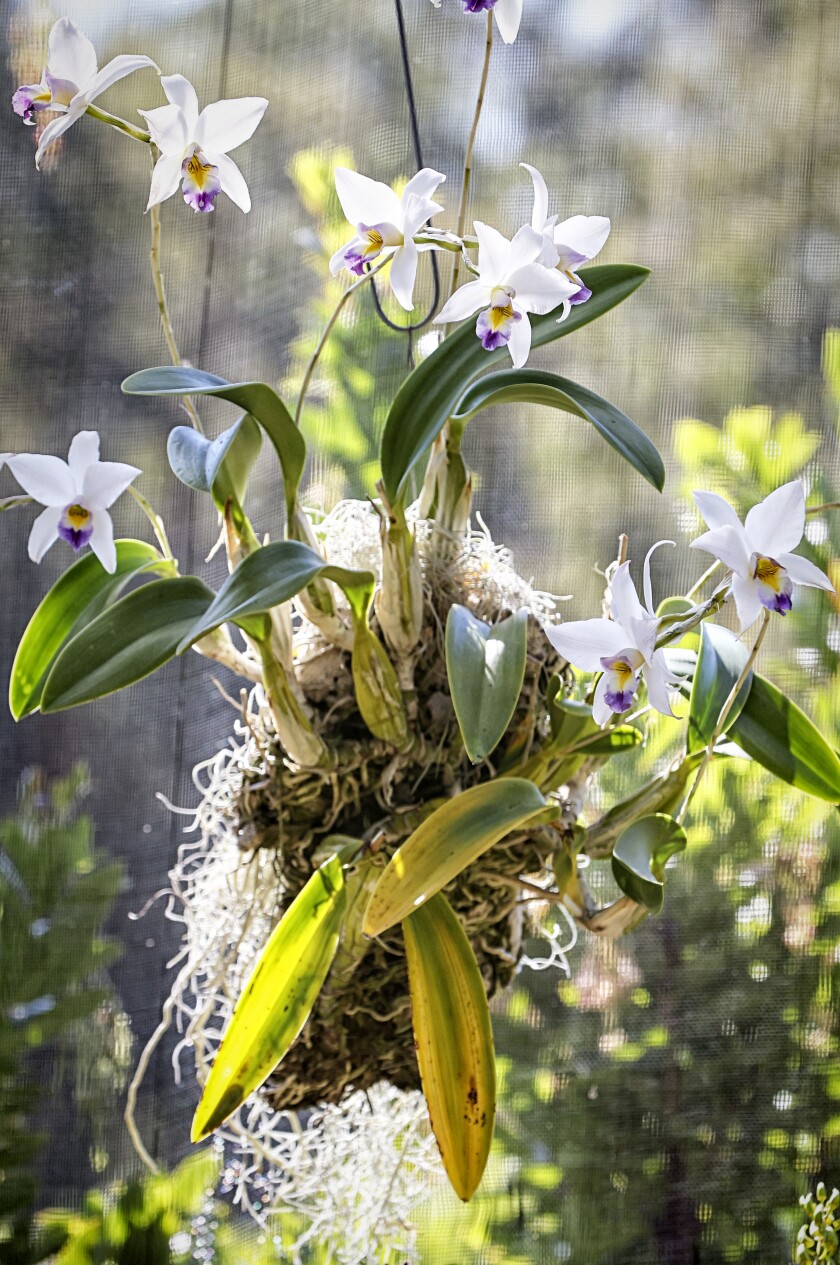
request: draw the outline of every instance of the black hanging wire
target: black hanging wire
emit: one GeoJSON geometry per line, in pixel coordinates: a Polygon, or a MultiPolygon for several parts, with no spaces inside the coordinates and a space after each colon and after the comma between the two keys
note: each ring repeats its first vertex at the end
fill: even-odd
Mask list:
{"type": "MultiPolygon", "coordinates": [[[[398,28],[404,83],[408,107],[413,146],[418,170],[425,166],[407,42],[407,38],[402,0],[394,0],[398,28]]],[[[376,286],[376,282],[372,279],[370,285],[373,302],[378,317],[390,330],[410,335],[425,327],[432,319],[439,303],[440,293],[440,277],[436,253],[430,251],[433,282],[433,295],[428,312],[421,320],[407,325],[403,325],[392,321],[384,311],[376,286]]]]}

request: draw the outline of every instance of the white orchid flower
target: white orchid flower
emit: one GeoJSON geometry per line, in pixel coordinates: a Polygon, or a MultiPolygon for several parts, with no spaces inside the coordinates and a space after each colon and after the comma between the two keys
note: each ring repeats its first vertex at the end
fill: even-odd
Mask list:
{"type": "Polygon", "coordinates": [[[556,267],[576,286],[576,293],[567,300],[572,305],[584,302],[591,297],[591,292],[576,274],[575,268],[595,258],[605,244],[611,229],[610,219],[602,216],[575,215],[558,224],[557,217],[548,215],[548,190],[542,174],[534,167],[526,163],[521,165],[530,174],[534,187],[534,203],[532,215],[532,227],[544,236],[544,247],[539,262],[556,267]]]}
{"type": "Polygon", "coordinates": [[[81,431],[72,440],[66,462],[55,456],[29,454],[3,455],[13,475],[24,490],[33,500],[46,507],[33,524],[28,545],[29,557],[39,563],[53,543],[60,538],[68,542],[77,552],[88,543],[107,571],[113,573],[117,567],[112,520],[107,510],[141,472],[133,466],[121,463],[99,461],[99,435],[93,431],[81,431]]]}
{"type": "MultiPolygon", "coordinates": [[[[520,27],[523,4],[523,0],[463,0],[464,11],[468,13],[477,13],[492,10],[494,15],[497,27],[504,42],[510,44],[515,40],[520,27]]],[[[440,8],[441,0],[432,0],[434,7],[440,8]]]]}
{"type": "Polygon", "coordinates": [[[691,547],[709,552],[732,571],[731,591],[734,598],[742,632],[751,626],[764,608],[784,616],[793,607],[792,588],[795,584],[835,591],[830,579],[811,562],[793,553],[803,538],[805,526],[805,493],[801,481],[795,480],[780,487],[749,511],[742,526],[735,509],[722,497],[713,493],[698,491],[692,495],[710,530],[691,542],[691,547]]]}
{"type": "Polygon", "coordinates": [[[183,75],[161,77],[161,84],[170,104],[146,111],[140,110],[160,154],[153,171],[150,195],[147,210],[172,196],[182,180],[184,201],[196,212],[212,212],[218,192],[223,192],[244,212],[250,211],[251,201],[247,185],[238,167],[227,154],[252,137],[269,103],[264,97],[250,97],[220,101],[207,106],[200,113],[195,89],[183,75]]]}
{"type": "Polygon", "coordinates": [[[629,572],[630,563],[626,562],[617,568],[610,586],[610,605],[612,619],[594,619],[548,626],[544,630],[554,648],[581,671],[603,672],[594,692],[593,719],[604,726],[614,713],[623,713],[630,710],[642,678],[646,686],[651,707],[663,714],[673,716],[668,692],[680,684],[680,679],[667,667],[665,650],[655,648],[660,625],[653,608],[650,574],[650,557],[659,544],[675,542],[662,541],[648,552],[644,565],[644,606],[640,601],[629,572]]]}
{"type": "Polygon", "coordinates": [[[95,49],[91,42],[67,17],[58,20],[51,29],[48,42],[48,61],[40,84],[19,86],[12,98],[12,107],[25,123],[33,125],[39,112],[46,110],[60,112],[61,116],[48,124],[41,135],[36,154],[36,167],[47,148],[78,120],[97,97],[116,82],[139,69],[149,67],[159,72],[159,68],[148,56],[120,54],[99,71],[95,49]]]}
{"type": "Polygon", "coordinates": [[[335,276],[344,267],[361,277],[366,265],[381,256],[391,255],[390,282],[393,293],[402,307],[408,311],[413,309],[413,290],[416,278],[419,248],[412,238],[430,218],[444,209],[431,198],[446,176],[429,168],[424,168],[407,183],[401,197],[390,187],[346,168],[337,167],[334,174],[337,194],[345,216],[355,229],[357,235],[332,255],[329,271],[335,276]]]}
{"type": "Polygon", "coordinates": [[[527,360],[531,344],[531,330],[528,313],[545,314],[568,302],[578,288],[559,272],[538,262],[544,243],[543,235],[529,226],[523,226],[510,241],[492,227],[477,221],[474,225],[479,244],[477,280],[466,283],[453,294],[435,319],[437,324],[463,320],[481,307],[475,330],[486,351],[507,345],[515,367],[520,368],[527,360]]]}

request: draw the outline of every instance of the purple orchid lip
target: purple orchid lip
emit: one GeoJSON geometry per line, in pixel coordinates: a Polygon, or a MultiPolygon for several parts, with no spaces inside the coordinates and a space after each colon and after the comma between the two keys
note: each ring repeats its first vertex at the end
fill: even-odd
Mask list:
{"type": "Polygon", "coordinates": [[[344,263],[348,270],[358,276],[364,275],[364,267],[366,260],[365,255],[356,250],[351,247],[344,253],[343,258],[344,263]]]}
{"type": "Polygon", "coordinates": [[[497,0],[463,0],[464,11],[471,13],[478,13],[492,10],[497,2],[497,0]]]}
{"type": "Polygon", "coordinates": [[[592,291],[584,285],[581,285],[580,289],[574,294],[568,297],[568,302],[573,305],[582,303],[588,300],[592,295],[592,291]]]}
{"type": "Polygon", "coordinates": [[[49,102],[35,100],[34,89],[27,87],[20,87],[14,93],[12,99],[12,109],[26,123],[31,124],[35,122],[35,115],[48,107],[49,102]]]}
{"type": "Polygon", "coordinates": [[[515,310],[509,304],[504,307],[494,305],[479,314],[476,324],[476,332],[485,350],[492,351],[507,345],[511,337],[514,324],[522,319],[522,313],[515,310]]]}
{"type": "Polygon", "coordinates": [[[214,204],[215,198],[218,196],[219,190],[209,191],[195,190],[184,193],[184,202],[196,212],[211,212],[215,209],[214,204]]]}
{"type": "Polygon", "coordinates": [[[604,699],[613,712],[622,713],[630,709],[632,705],[635,691],[631,690],[617,691],[611,691],[607,689],[604,694],[604,699]]]}
{"type": "Polygon", "coordinates": [[[784,617],[792,608],[792,598],[790,593],[782,591],[766,599],[764,595],[760,593],[760,599],[765,608],[778,614],[784,617]]]}

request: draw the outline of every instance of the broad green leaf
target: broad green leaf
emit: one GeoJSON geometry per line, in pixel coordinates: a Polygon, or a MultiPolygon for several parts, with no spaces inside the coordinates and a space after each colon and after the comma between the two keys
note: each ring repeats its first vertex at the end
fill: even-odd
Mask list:
{"type": "Polygon", "coordinates": [[[12,714],[17,721],[39,708],[42,689],[50,668],[63,645],[96,617],[135,574],[156,566],[171,567],[151,545],[134,539],[116,541],[117,566],[113,574],[108,574],[96,556],[89,552],[72,565],[48,592],[34,613],[22,637],[12,668],[9,699],[12,714]]]}
{"type": "Polygon", "coordinates": [[[271,1073],[297,1038],[310,1014],[326,978],[336,952],[346,901],[341,856],[330,857],[311,877],[277,925],[261,953],[235,1007],[206,1084],[192,1123],[191,1141],[198,1142],[223,1123],[271,1073]]]}
{"type": "Polygon", "coordinates": [[[687,841],[685,830],[671,817],[662,812],[639,819],[627,827],[617,839],[612,858],[613,875],[623,893],[653,913],[659,912],[663,904],[665,866],[669,858],[685,849],[687,841]]]}
{"type": "Polygon", "coordinates": [[[577,416],[593,425],[605,441],[659,491],[664,487],[665,471],[661,456],[652,441],[619,409],[589,389],[556,374],[535,369],[524,368],[503,370],[483,377],[469,387],[458,403],[454,417],[457,422],[465,424],[484,408],[507,403],[537,403],[577,416]]]}
{"type": "MultiPolygon", "coordinates": [[[[408,476],[456,408],[470,381],[480,373],[506,359],[509,355],[505,347],[493,352],[485,351],[475,333],[475,320],[471,319],[458,328],[407,377],[394,399],[387,417],[381,445],[381,466],[386,493],[393,504],[405,498],[408,476]]],[[[565,321],[558,323],[557,313],[531,318],[533,347],[538,347],[569,334],[601,316],[628,297],[648,278],[649,270],[635,265],[599,265],[581,269],[581,276],[593,294],[586,303],[575,305],[565,321]]]]}
{"type": "Polygon", "coordinates": [[[520,610],[492,626],[480,620],[462,605],[454,604],[448,614],[445,638],[446,664],[451,696],[467,753],[472,763],[478,763],[493,751],[507,729],[515,710],[523,685],[526,663],[528,611],[520,610]]]}
{"type": "Polygon", "coordinates": [[[41,700],[41,712],[49,713],[86,703],[131,685],[154,671],[174,656],[185,633],[212,601],[212,591],[197,577],[178,577],[154,581],[130,593],[107,608],[63,646],[44,684],[41,700]]]}
{"type": "Polygon", "coordinates": [[[804,792],[832,803],[840,803],[840,760],[838,754],[803,711],[774,685],[758,674],[754,674],[751,691],[735,723],[728,729],[729,735],[750,757],[777,777],[804,792]]]}
{"type": "Polygon", "coordinates": [[[490,1015],[480,969],[463,927],[443,894],[438,894],[402,922],[418,1062],[431,1122],[449,1180],[459,1198],[467,1202],[478,1188],[488,1159],[494,1126],[496,1098],[495,1059],[490,1015]]]}
{"type": "Polygon", "coordinates": [[[395,853],[375,889],[365,916],[364,931],[369,936],[378,935],[406,917],[453,879],[475,859],[514,830],[522,826],[546,809],[547,802],[534,783],[522,778],[508,777],[472,787],[450,799],[424,820],[395,853]]]}
{"type": "MultiPolygon", "coordinates": [[[[702,623],[700,645],[691,693],[687,747],[689,753],[703,749],[711,736],[724,705],[747,661],[750,652],[743,642],[721,625],[702,623]]],[[[733,705],[727,724],[727,730],[736,721],[749,695],[753,674],[749,674],[733,705]]]]}
{"type": "Polygon", "coordinates": [[[206,395],[225,399],[253,415],[265,430],[277,453],[282,468],[288,519],[292,518],[298,489],[306,458],[306,446],[302,435],[285,405],[270,386],[261,382],[231,383],[215,374],[183,366],[159,366],[130,375],[122,384],[123,392],[130,395],[155,396],[206,395]]]}
{"type": "Polygon", "coordinates": [[[171,469],[181,481],[196,490],[213,493],[216,502],[222,510],[229,497],[240,504],[244,497],[250,472],[260,452],[263,432],[251,414],[244,414],[233,426],[211,441],[191,427],[179,426],[171,430],[167,444],[167,453],[171,469]]]}
{"type": "Polygon", "coordinates": [[[183,651],[207,632],[228,621],[239,622],[250,616],[266,612],[289,600],[317,578],[332,580],[346,592],[355,620],[364,620],[372,598],[375,580],[371,572],[349,570],[329,564],[314,550],[299,541],[282,541],[266,545],[246,557],[226,580],[213,601],[184,635],[179,650],[183,651]]]}

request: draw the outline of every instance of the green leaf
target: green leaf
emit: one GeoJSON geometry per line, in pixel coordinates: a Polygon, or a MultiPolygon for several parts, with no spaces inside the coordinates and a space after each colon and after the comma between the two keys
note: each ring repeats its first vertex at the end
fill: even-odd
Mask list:
{"type": "MultiPolygon", "coordinates": [[[[475,320],[471,319],[456,330],[405,379],[390,408],[381,442],[381,466],[386,492],[393,505],[404,497],[409,474],[457,407],[467,385],[478,374],[508,357],[507,349],[486,352],[475,335],[475,320]]],[[[601,316],[628,297],[648,278],[649,270],[635,265],[600,265],[581,269],[581,276],[593,294],[586,303],[575,305],[565,321],[558,323],[556,313],[531,318],[533,347],[538,347],[569,334],[601,316]]]]}
{"type": "Polygon", "coordinates": [[[246,557],[226,580],[213,601],[190,628],[185,630],[179,649],[180,653],[207,632],[228,621],[239,623],[250,616],[266,612],[292,598],[318,577],[334,581],[347,595],[355,620],[364,620],[373,594],[375,579],[371,572],[350,570],[327,564],[315,550],[298,541],[281,541],[264,546],[246,557]]]}
{"type": "Polygon", "coordinates": [[[306,446],[302,435],[285,405],[270,386],[261,382],[231,383],[215,374],[183,366],[162,366],[143,370],[128,377],[122,382],[122,391],[128,395],[152,396],[208,395],[225,399],[253,415],[265,430],[277,453],[282,468],[288,520],[292,519],[298,489],[306,458],[306,446]]]}
{"type": "Polygon", "coordinates": [[[492,626],[480,620],[462,605],[452,604],[447,619],[445,641],[446,663],[451,696],[466,750],[471,762],[478,763],[493,751],[507,729],[515,710],[523,685],[526,663],[528,611],[521,610],[492,626]]]}
{"type": "MultiPolygon", "coordinates": [[[[702,623],[700,647],[691,691],[687,748],[689,754],[704,749],[712,734],[723,707],[749,656],[748,647],[730,631],[720,625],[702,623]]],[[[733,705],[727,725],[728,731],[737,719],[749,694],[754,674],[750,673],[733,705]]]]}
{"type": "Polygon", "coordinates": [[[480,968],[462,925],[443,894],[437,894],[402,922],[417,1056],[431,1123],[448,1177],[458,1197],[467,1202],[479,1186],[488,1159],[494,1127],[496,1096],[495,1058],[490,1014],[480,968]]]}
{"type": "Polygon", "coordinates": [[[171,469],[181,481],[196,490],[213,493],[216,503],[222,509],[229,498],[241,504],[246,490],[248,478],[261,449],[262,433],[258,423],[250,414],[244,414],[233,426],[211,441],[189,426],[178,426],[171,431],[167,443],[167,453],[171,469]]]}
{"type": "Polygon", "coordinates": [[[482,377],[469,388],[459,401],[454,418],[463,425],[484,408],[501,404],[519,402],[542,404],[579,417],[591,423],[603,438],[650,483],[660,492],[664,486],[665,472],[661,456],[652,441],[619,409],[592,391],[556,374],[535,369],[508,369],[482,377]]]}
{"type": "Polygon", "coordinates": [[[165,563],[156,549],[144,542],[128,539],[116,541],[117,564],[115,574],[109,574],[94,554],[88,553],[72,565],[48,592],[34,613],[22,637],[12,668],[9,699],[12,715],[18,720],[39,708],[43,686],[49,671],[63,645],[94,619],[120,591],[132,576],[157,564],[168,568],[172,564],[165,563]]]}
{"type": "Polygon", "coordinates": [[[659,813],[637,820],[623,831],[616,842],[612,858],[613,875],[623,893],[655,914],[662,908],[664,892],[663,886],[665,865],[670,857],[684,850],[687,842],[685,831],[673,818],[665,814],[659,813]]]}
{"type": "Polygon", "coordinates": [[[196,1143],[218,1127],[262,1084],[286,1054],[306,1022],[328,974],[337,947],[346,901],[341,858],[336,854],[317,870],[291,904],[263,949],[237,1003],[207,1081],[193,1121],[191,1139],[196,1143]]]}
{"type": "Polygon", "coordinates": [[[840,803],[840,759],[834,749],[800,708],[765,678],[755,673],[749,695],[735,723],[728,728],[729,735],[749,756],[777,777],[804,792],[832,803],[840,803]]]}
{"type": "Polygon", "coordinates": [[[644,736],[641,730],[632,725],[619,725],[614,728],[605,730],[579,748],[580,752],[588,757],[594,755],[612,755],[635,748],[643,742],[644,736]]]}
{"type": "Polygon", "coordinates": [[[378,935],[406,917],[458,875],[469,864],[512,831],[524,825],[547,807],[546,801],[536,786],[524,778],[507,777],[469,788],[446,802],[427,817],[395,853],[379,880],[365,915],[364,928],[366,936],[378,935]]]}
{"type": "Polygon", "coordinates": [[[65,644],[46,679],[41,700],[41,712],[49,713],[86,703],[131,685],[154,671],[174,656],[181,640],[212,600],[212,591],[195,576],[154,581],[130,593],[110,606],[65,644]]]}
{"type": "Polygon", "coordinates": [[[356,625],[351,661],[355,697],[363,720],[372,734],[384,741],[401,748],[408,737],[408,727],[402,692],[397,674],[384,647],[365,621],[356,625]]]}

